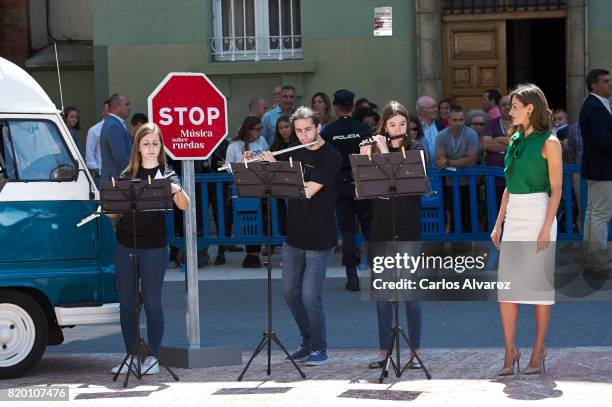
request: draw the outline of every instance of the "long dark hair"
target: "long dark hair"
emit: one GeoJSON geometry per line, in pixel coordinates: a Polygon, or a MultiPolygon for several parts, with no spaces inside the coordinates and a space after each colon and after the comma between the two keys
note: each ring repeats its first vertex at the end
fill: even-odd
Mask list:
{"type": "MultiPolygon", "coordinates": [[[[535,108],[529,117],[530,123],[533,127],[534,131],[543,132],[550,131],[552,124],[552,112],[548,105],[546,97],[540,88],[533,84],[524,84],[519,86],[509,94],[511,102],[515,97],[524,105],[532,104],[535,108]]],[[[509,137],[517,131],[523,132],[526,130],[523,125],[512,125],[507,132],[507,136],[509,137]]]]}
{"type": "Polygon", "coordinates": [[[296,144],[300,142],[296,135],[289,116],[283,115],[278,118],[275,128],[275,137],[270,149],[272,152],[281,150],[291,144],[296,144]],[[291,127],[291,132],[288,143],[283,140],[278,128],[280,122],[285,122],[291,127]]]}
{"type": "MultiPolygon", "coordinates": [[[[389,135],[386,130],[386,122],[391,118],[397,115],[401,115],[405,118],[407,122],[407,126],[409,127],[410,115],[405,107],[400,103],[396,101],[389,101],[385,106],[382,111],[381,118],[379,122],[376,134],[383,135],[388,139],[389,135]]],[[[411,149],[412,142],[409,133],[404,136],[401,146],[403,146],[407,150],[411,149]]],[[[377,146],[374,144],[373,152],[377,153],[380,152],[377,146]]],[[[390,145],[389,141],[386,142],[390,145]]]]}
{"type": "Polygon", "coordinates": [[[79,112],[77,108],[73,106],[68,106],[64,108],[63,115],[64,123],[66,123],[67,125],[68,116],[71,112],[75,111],[78,115],[78,119],[74,127],[76,130],[80,130],[80,116],[79,112]]]}
{"type": "Polygon", "coordinates": [[[238,131],[236,137],[231,142],[240,141],[244,141],[244,147],[243,151],[249,151],[249,146],[250,140],[248,139],[249,131],[255,128],[256,126],[262,124],[259,118],[252,116],[247,116],[243,121],[238,131]]]}

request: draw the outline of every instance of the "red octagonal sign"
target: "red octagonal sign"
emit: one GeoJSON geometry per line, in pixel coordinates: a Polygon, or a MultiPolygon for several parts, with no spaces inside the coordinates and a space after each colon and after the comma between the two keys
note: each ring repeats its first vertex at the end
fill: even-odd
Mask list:
{"type": "Polygon", "coordinates": [[[227,133],[227,103],[225,97],[203,73],[169,73],[153,92],[148,96],[148,112],[150,120],[159,125],[162,131],[166,153],[175,160],[196,160],[207,159],[222,141],[227,133]]]}

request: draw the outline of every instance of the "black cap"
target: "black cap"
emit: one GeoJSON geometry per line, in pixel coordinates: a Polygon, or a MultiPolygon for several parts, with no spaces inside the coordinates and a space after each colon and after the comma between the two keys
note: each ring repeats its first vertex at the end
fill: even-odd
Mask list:
{"type": "Polygon", "coordinates": [[[350,91],[345,89],[337,90],[334,94],[334,99],[333,104],[344,106],[349,106],[353,105],[353,103],[355,95],[354,93],[350,91]]]}

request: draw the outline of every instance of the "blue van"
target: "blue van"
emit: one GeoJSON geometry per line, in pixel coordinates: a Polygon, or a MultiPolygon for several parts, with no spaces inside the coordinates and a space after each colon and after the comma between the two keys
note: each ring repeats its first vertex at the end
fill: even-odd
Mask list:
{"type": "Polygon", "coordinates": [[[0,379],[13,378],[22,375],[37,364],[48,345],[57,345],[63,342],[62,328],[84,324],[118,322],[119,309],[117,294],[114,287],[114,272],[113,257],[114,240],[111,222],[105,217],[100,217],[80,227],[76,224],[95,211],[98,205],[99,193],[80,153],[55,106],[35,80],[19,67],[0,57],[0,379]]]}

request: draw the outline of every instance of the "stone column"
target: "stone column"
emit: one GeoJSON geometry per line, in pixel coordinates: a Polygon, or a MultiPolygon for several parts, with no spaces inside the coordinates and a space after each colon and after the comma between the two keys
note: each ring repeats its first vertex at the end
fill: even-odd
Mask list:
{"type": "Polygon", "coordinates": [[[586,45],[587,35],[585,23],[585,0],[568,0],[567,7],[568,12],[567,21],[568,30],[567,35],[567,79],[568,104],[567,108],[570,118],[570,123],[577,121],[582,101],[586,94],[585,78],[587,73],[586,70],[586,45]]]}
{"type": "Polygon", "coordinates": [[[439,101],[443,96],[443,73],[441,2],[440,0],[415,0],[417,56],[417,88],[418,96],[429,95],[439,101]]]}

